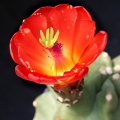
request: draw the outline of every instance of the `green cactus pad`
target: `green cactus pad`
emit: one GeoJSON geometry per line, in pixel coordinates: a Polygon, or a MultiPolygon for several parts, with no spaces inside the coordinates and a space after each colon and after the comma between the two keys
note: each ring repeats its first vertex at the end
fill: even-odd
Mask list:
{"type": "Polygon", "coordinates": [[[119,70],[120,60],[120,56],[116,57],[112,62],[111,58],[110,58],[107,53],[103,52],[99,57],[89,68],[89,72],[87,76],[85,78],[84,87],[83,92],[84,90],[84,95],[80,99],[78,103],[69,107],[66,107],[65,104],[60,103],[55,99],[57,99],[57,95],[53,92],[51,90],[47,92],[44,93],[36,98],[34,102],[35,104],[35,109],[36,111],[33,120],[120,120],[120,82],[119,78],[120,74],[119,70]]]}

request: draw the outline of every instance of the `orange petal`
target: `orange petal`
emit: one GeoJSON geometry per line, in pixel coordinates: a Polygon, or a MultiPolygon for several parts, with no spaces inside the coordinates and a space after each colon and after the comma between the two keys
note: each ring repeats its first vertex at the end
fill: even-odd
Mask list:
{"type": "Polygon", "coordinates": [[[60,57],[55,58],[55,68],[54,73],[55,71],[55,76],[62,75],[65,73],[63,72],[70,71],[74,66],[73,61],[72,63],[71,59],[67,59],[67,58],[63,56],[58,56],[60,57]]]}
{"type": "Polygon", "coordinates": [[[70,83],[83,78],[87,73],[88,72],[88,68],[87,67],[83,67],[80,65],[76,64],[70,71],[66,72],[65,72],[63,76],[55,76],[55,80],[56,79],[62,82],[70,83]]]}
{"type": "Polygon", "coordinates": [[[52,9],[50,12],[49,16],[51,20],[52,25],[55,31],[59,30],[60,32],[58,40],[59,43],[63,44],[63,54],[69,58],[70,59],[72,55],[72,51],[73,41],[74,43],[73,39],[75,23],[77,18],[77,13],[76,8],[75,10],[72,6],[65,4],[61,4],[63,5],[59,5],[52,9]]]}
{"type": "Polygon", "coordinates": [[[63,76],[55,76],[55,79],[59,81],[66,82],[71,79],[77,74],[71,70],[72,71],[65,72],[63,76]]]}
{"type": "Polygon", "coordinates": [[[27,28],[29,28],[35,37],[37,41],[38,39],[39,41],[40,35],[40,30],[42,30],[45,34],[47,27],[47,21],[44,15],[40,14],[41,13],[37,13],[24,20],[23,24],[21,25],[20,29],[27,28]]]}
{"type": "Polygon", "coordinates": [[[86,48],[90,43],[93,38],[95,30],[95,23],[93,21],[87,20],[81,20],[83,21],[78,22],[80,21],[77,21],[75,29],[74,38],[74,42],[73,55],[73,59],[74,63],[78,63],[80,57],[86,48]]]}

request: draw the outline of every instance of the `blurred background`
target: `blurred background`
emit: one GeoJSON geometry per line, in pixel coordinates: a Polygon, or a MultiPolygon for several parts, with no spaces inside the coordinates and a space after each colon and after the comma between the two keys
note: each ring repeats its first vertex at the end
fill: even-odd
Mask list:
{"type": "Polygon", "coordinates": [[[120,1],[118,0],[113,1],[113,0],[110,1],[106,0],[98,0],[100,1],[94,0],[45,0],[30,0],[1,0],[0,3],[0,120],[32,120],[35,111],[33,106],[32,105],[33,100],[40,94],[44,91],[45,87],[44,85],[40,85],[30,82],[21,79],[16,76],[14,70],[15,65],[16,65],[11,58],[9,52],[9,43],[10,39],[15,32],[18,31],[19,27],[22,22],[22,20],[26,18],[30,15],[38,8],[44,6],[54,6],[61,3],[66,3],[70,4],[74,6],[84,6],[90,13],[96,23],[97,27],[97,31],[101,30],[105,30],[108,33],[109,37],[107,46],[105,50],[105,51],[109,53],[112,58],[120,54],[120,1]]]}

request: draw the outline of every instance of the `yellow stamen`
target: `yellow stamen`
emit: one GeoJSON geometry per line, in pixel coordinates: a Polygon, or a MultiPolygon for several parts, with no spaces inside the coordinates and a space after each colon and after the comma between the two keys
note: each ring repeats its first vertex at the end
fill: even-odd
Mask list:
{"type": "Polygon", "coordinates": [[[54,36],[54,31],[52,27],[51,27],[47,29],[46,32],[46,37],[44,34],[42,30],[40,30],[40,34],[41,38],[39,38],[39,42],[44,46],[48,48],[52,48],[57,40],[59,35],[59,30],[57,30],[57,31],[54,36]]]}

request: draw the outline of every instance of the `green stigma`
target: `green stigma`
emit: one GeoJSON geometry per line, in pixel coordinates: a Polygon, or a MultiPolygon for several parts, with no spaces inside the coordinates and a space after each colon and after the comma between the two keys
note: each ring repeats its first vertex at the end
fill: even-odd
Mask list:
{"type": "Polygon", "coordinates": [[[54,36],[54,31],[52,27],[51,27],[47,29],[46,32],[46,37],[44,34],[42,30],[40,30],[40,34],[41,38],[39,38],[39,42],[44,46],[48,48],[52,48],[57,40],[59,35],[59,30],[57,30],[57,31],[54,36]]]}

